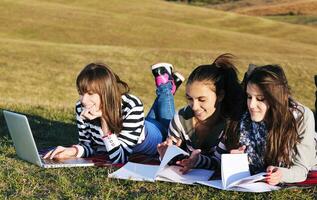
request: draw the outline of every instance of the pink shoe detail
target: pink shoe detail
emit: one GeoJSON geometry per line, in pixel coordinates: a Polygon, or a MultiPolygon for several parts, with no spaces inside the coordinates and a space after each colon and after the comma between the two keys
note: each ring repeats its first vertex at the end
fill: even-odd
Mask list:
{"type": "Polygon", "coordinates": [[[172,82],[172,86],[171,93],[174,95],[176,91],[176,86],[174,80],[172,82]]]}
{"type": "Polygon", "coordinates": [[[169,75],[167,74],[163,74],[165,75],[160,75],[156,77],[155,78],[155,82],[157,87],[161,85],[162,84],[166,84],[169,80],[169,75]]]}

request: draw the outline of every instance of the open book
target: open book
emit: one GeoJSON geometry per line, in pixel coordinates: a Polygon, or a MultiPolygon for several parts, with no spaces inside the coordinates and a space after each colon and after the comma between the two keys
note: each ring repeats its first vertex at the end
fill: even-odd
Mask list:
{"type": "Polygon", "coordinates": [[[266,173],[260,173],[252,176],[250,175],[248,159],[246,154],[222,154],[221,159],[221,180],[201,181],[197,183],[224,190],[230,190],[250,192],[263,192],[275,190],[280,189],[280,187],[270,185],[265,182],[265,177],[266,173]]]}
{"type": "Polygon", "coordinates": [[[175,182],[187,184],[192,184],[198,181],[207,181],[212,175],[214,171],[202,169],[194,169],[190,170],[187,174],[183,174],[180,172],[181,166],[169,165],[168,164],[175,156],[182,155],[189,156],[189,154],[178,147],[174,145],[168,147],[164,156],[159,166],[157,165],[149,165],[129,162],[122,167],[116,171],[108,175],[109,178],[127,179],[131,180],[140,181],[149,181],[153,182],[157,180],[162,181],[175,182]]]}

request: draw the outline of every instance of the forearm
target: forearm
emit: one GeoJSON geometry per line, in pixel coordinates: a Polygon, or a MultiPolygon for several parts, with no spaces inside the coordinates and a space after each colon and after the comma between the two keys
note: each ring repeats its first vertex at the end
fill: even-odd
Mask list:
{"type": "Polygon", "coordinates": [[[101,117],[101,126],[103,135],[101,136],[106,136],[111,133],[111,132],[106,121],[105,121],[103,117],[101,117]]]}
{"type": "Polygon", "coordinates": [[[213,164],[215,163],[212,160],[211,156],[207,156],[207,155],[200,154],[198,157],[198,158],[194,166],[194,168],[206,169],[210,169],[214,168],[213,164]]]}
{"type": "Polygon", "coordinates": [[[76,145],[78,148],[78,152],[77,157],[88,157],[94,154],[94,150],[91,145],[92,145],[92,141],[91,132],[85,128],[79,127],[78,125],[79,135],[79,141],[78,145],[76,145]]]}
{"type": "Polygon", "coordinates": [[[287,168],[279,167],[280,172],[281,170],[282,175],[281,182],[284,183],[288,183],[301,182],[305,180],[306,180],[309,169],[302,166],[303,167],[297,166],[292,166],[291,168],[287,168]]]}

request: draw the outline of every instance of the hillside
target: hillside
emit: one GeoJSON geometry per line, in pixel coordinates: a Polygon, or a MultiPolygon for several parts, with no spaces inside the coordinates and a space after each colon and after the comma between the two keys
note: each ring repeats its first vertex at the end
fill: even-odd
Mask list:
{"type": "MultiPolygon", "coordinates": [[[[149,98],[143,94],[144,89],[153,91],[152,79],[148,66],[154,62],[167,61],[172,63],[186,75],[198,64],[210,62],[220,53],[231,52],[238,57],[238,63],[241,73],[245,70],[248,63],[264,64],[273,63],[278,63],[284,66],[288,75],[296,97],[304,103],[312,107],[314,90],[312,75],[316,73],[317,37],[311,37],[317,34],[317,30],[312,28],[281,23],[261,18],[245,16],[208,9],[153,0],[143,1],[121,1],[115,0],[109,1],[105,4],[99,1],[70,1],[66,4],[61,1],[38,1],[34,0],[22,1],[1,1],[0,33],[1,53],[1,73],[5,76],[0,80],[1,102],[8,103],[18,102],[22,103],[59,105],[71,107],[77,97],[73,82],[78,71],[87,63],[96,60],[105,61],[118,70],[119,74],[133,83],[132,87],[149,105],[154,95],[149,98]],[[19,80],[10,90],[6,90],[15,80],[19,80]],[[142,71],[147,75],[141,76],[135,73],[142,71]]],[[[181,93],[178,102],[184,102],[181,93]]]]}
{"type": "Polygon", "coordinates": [[[303,15],[317,15],[317,0],[237,0],[239,1],[234,1],[216,4],[209,5],[209,7],[213,8],[227,11],[231,11],[244,14],[257,16],[274,15],[283,15],[291,13],[303,15]]]}
{"type": "Polygon", "coordinates": [[[239,1],[234,1],[216,4],[208,5],[204,5],[210,8],[215,9],[233,12],[246,15],[257,16],[266,16],[266,18],[290,23],[308,25],[312,27],[317,27],[317,0],[237,0],[239,1]]]}

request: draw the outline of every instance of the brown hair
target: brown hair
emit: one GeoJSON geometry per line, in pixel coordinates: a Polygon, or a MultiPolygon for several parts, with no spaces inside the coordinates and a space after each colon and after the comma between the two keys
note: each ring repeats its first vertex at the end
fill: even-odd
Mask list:
{"type": "Polygon", "coordinates": [[[221,55],[216,58],[212,64],[205,65],[201,65],[194,69],[192,73],[190,74],[188,79],[186,85],[189,85],[196,81],[202,82],[214,85],[216,95],[219,96],[221,92],[225,94],[224,95],[220,108],[222,117],[229,119],[238,119],[240,115],[241,111],[241,107],[237,106],[244,101],[243,94],[244,96],[243,90],[239,82],[237,74],[237,70],[232,61],[234,57],[232,54],[227,53],[221,55]]]}
{"type": "Polygon", "coordinates": [[[77,78],[76,83],[77,89],[79,94],[83,94],[89,92],[97,93],[101,99],[101,105],[102,117],[108,125],[110,130],[115,133],[119,133],[122,128],[122,122],[121,99],[121,95],[129,92],[129,87],[125,82],[121,81],[119,77],[106,65],[101,63],[90,63],[80,72],[77,78]]]}
{"type": "MultiPolygon", "coordinates": [[[[256,84],[262,92],[266,101],[268,102],[269,108],[265,116],[264,120],[267,126],[268,133],[267,134],[266,151],[264,157],[264,161],[266,165],[278,166],[281,163],[289,167],[292,163],[291,157],[294,150],[296,154],[296,145],[300,140],[300,136],[298,133],[298,126],[303,119],[303,114],[298,105],[290,96],[291,94],[289,86],[283,69],[278,65],[264,65],[266,66],[256,67],[246,79],[245,86],[245,90],[248,84],[256,84]],[[299,117],[296,120],[293,114],[294,111],[300,113],[299,117]]],[[[230,148],[234,148],[238,145],[239,135],[237,131],[228,132],[228,140],[231,136],[231,140],[226,142],[231,143],[227,146],[230,148]],[[232,145],[233,140],[236,145],[232,145]]]]}
{"type": "MultiPolygon", "coordinates": [[[[222,101],[218,102],[218,106],[220,110],[220,118],[225,121],[227,125],[229,124],[231,128],[229,129],[234,129],[238,126],[240,117],[243,113],[244,109],[243,110],[244,94],[243,89],[240,84],[238,79],[237,70],[233,63],[234,55],[227,53],[219,56],[214,60],[212,64],[202,65],[198,66],[190,75],[187,81],[186,85],[190,85],[196,81],[202,82],[207,85],[212,85],[211,89],[215,92],[217,97],[220,95],[224,95],[222,101]]],[[[206,138],[206,133],[200,133],[199,136],[201,141],[204,141],[206,138]]],[[[229,128],[226,126],[223,132],[226,132],[229,128]]]]}

